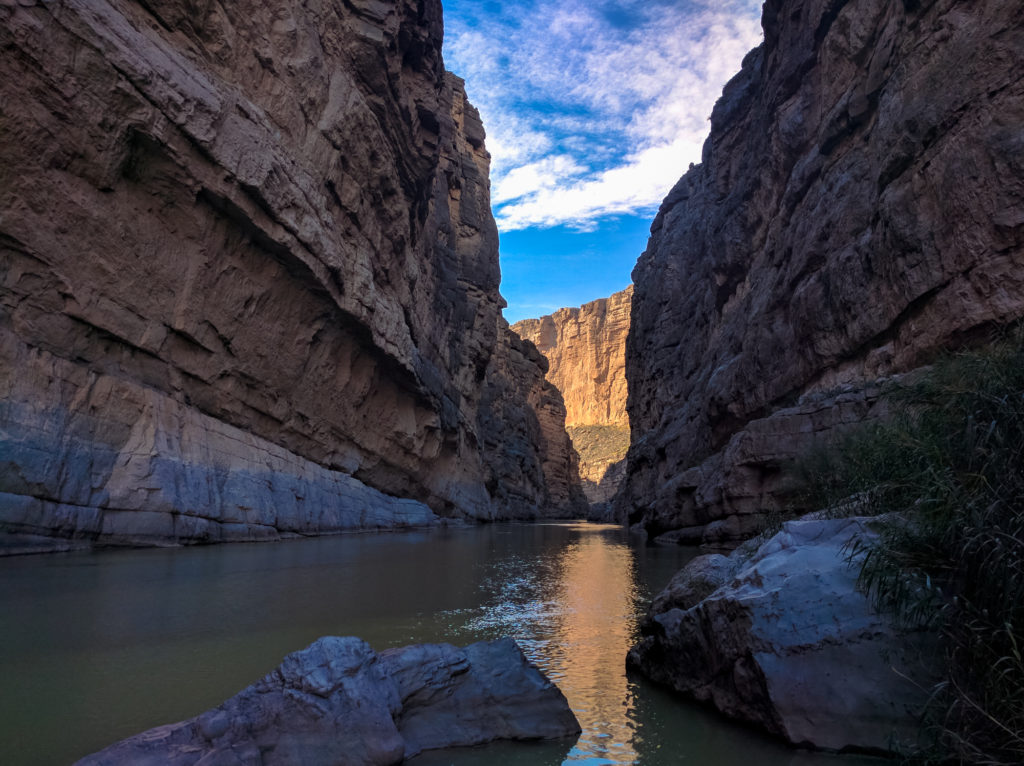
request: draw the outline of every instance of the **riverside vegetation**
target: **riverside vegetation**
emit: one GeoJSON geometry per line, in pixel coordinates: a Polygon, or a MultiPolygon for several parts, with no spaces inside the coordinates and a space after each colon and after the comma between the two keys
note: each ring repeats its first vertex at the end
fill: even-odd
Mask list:
{"type": "Polygon", "coordinates": [[[1024,428],[1024,332],[1018,331],[985,350],[946,356],[912,382],[892,385],[887,394],[893,417],[851,431],[832,448],[809,455],[799,466],[808,492],[820,507],[840,507],[860,513],[883,515],[877,537],[851,544],[851,558],[863,558],[858,583],[879,609],[887,611],[908,626],[934,629],[942,644],[942,680],[932,690],[920,750],[907,758],[913,763],[963,762],[993,764],[1024,763],[1024,428]]]}

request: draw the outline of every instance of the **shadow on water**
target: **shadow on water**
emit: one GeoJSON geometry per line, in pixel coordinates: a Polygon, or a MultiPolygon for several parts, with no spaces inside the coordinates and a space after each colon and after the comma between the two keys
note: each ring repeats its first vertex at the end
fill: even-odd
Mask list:
{"type": "Polygon", "coordinates": [[[324,635],[358,635],[378,649],[418,642],[447,641],[458,645],[508,635],[564,692],[585,730],[577,742],[509,743],[424,754],[411,762],[417,766],[488,764],[705,764],[747,766],[845,766],[853,761],[795,752],[692,706],[625,673],[624,656],[635,638],[636,618],[650,598],[695,551],[678,548],[635,548],[619,528],[582,524],[503,525],[399,534],[346,536],[268,544],[165,550],[132,550],[0,560],[0,764],[63,764],[146,728],[186,718],[218,704],[277,665],[283,656],[324,635]]]}

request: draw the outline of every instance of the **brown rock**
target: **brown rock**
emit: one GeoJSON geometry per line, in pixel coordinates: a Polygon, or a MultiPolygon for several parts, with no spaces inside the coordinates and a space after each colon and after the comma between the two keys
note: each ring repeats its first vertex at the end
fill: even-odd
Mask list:
{"type": "MultiPolygon", "coordinates": [[[[941,350],[987,338],[989,330],[1024,316],[1024,79],[1024,7],[1010,0],[902,2],[769,0],[764,9],[765,44],[749,54],[715,108],[701,164],[691,169],[666,198],[633,275],[637,293],[626,357],[633,445],[618,508],[656,533],[722,521],[722,535],[747,536],[764,510],[779,506],[776,457],[797,452],[805,434],[826,430],[821,418],[845,425],[849,414],[790,408],[843,385],[867,404],[871,395],[854,391],[879,378],[916,369],[941,350]]],[[[872,407],[857,405],[863,417],[872,407]]]]}
{"type": "Polygon", "coordinates": [[[629,446],[629,428],[609,425],[578,425],[566,427],[574,447],[579,456],[579,473],[585,495],[591,504],[605,504],[613,498],[624,475],[625,459],[629,446]]]}
{"type": "Polygon", "coordinates": [[[534,518],[539,508],[551,517],[578,518],[586,514],[587,501],[581,488],[577,456],[564,426],[565,410],[559,390],[536,371],[546,369],[547,362],[534,346],[511,331],[504,319],[500,319],[499,340],[488,370],[481,409],[480,433],[486,435],[482,446],[486,470],[486,486],[509,518],[534,518]]]}
{"type": "Polygon", "coordinates": [[[609,425],[628,427],[629,421],[626,412],[625,341],[629,330],[633,285],[622,291],[576,308],[563,308],[550,315],[535,319],[522,320],[512,325],[512,330],[533,343],[549,362],[548,379],[561,391],[566,407],[566,426],[609,425]]]}
{"type": "MultiPolygon", "coordinates": [[[[501,326],[497,234],[490,210],[483,128],[458,79],[442,68],[440,2],[401,0],[326,4],[316,12],[293,0],[196,5],[182,1],[71,0],[0,5],[0,103],[0,455],[0,528],[9,533],[130,542],[246,539],[356,527],[431,522],[436,515],[499,518],[526,512],[508,496],[546,497],[555,504],[567,491],[543,492],[545,478],[535,469],[548,459],[533,450],[519,473],[523,487],[487,487],[494,472],[482,444],[500,439],[499,418],[481,409],[485,387],[498,385],[521,404],[542,384],[542,369],[523,363],[514,383],[487,378],[505,369],[491,358],[510,342],[501,326]]],[[[550,505],[533,513],[570,511],[550,505]]],[[[565,439],[548,453],[571,449],[565,439]]]]}
{"type": "Polygon", "coordinates": [[[624,474],[624,460],[629,444],[628,418],[626,414],[625,341],[628,333],[633,290],[632,286],[607,298],[591,302],[577,308],[564,308],[543,318],[522,320],[511,327],[513,331],[536,346],[549,362],[547,378],[561,393],[566,405],[566,424],[580,458],[580,475],[587,500],[595,506],[591,515],[606,516],[604,506],[615,494],[624,474]]]}

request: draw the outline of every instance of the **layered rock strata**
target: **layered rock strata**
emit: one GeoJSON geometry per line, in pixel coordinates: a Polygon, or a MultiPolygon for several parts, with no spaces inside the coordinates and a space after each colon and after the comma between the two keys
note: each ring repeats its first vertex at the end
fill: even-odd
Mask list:
{"type": "Polygon", "coordinates": [[[490,212],[484,131],[457,78],[443,69],[441,7],[437,0],[364,1],[311,7],[291,0],[196,5],[180,1],[72,0],[0,4],[0,102],[0,518],[6,541],[55,539],[118,542],[200,542],[426,523],[441,515],[487,519],[545,513],[572,515],[571,444],[556,437],[563,411],[552,391],[539,412],[529,405],[544,387],[542,367],[522,353],[501,319],[496,229],[490,212]],[[502,412],[487,410],[485,390],[502,389],[502,412]],[[536,450],[527,436],[544,429],[550,437],[536,450]]]}
{"type": "Polygon", "coordinates": [[[535,319],[520,320],[512,325],[512,330],[525,340],[531,341],[549,362],[547,377],[560,391],[566,404],[566,426],[595,425],[629,426],[626,411],[625,343],[630,325],[630,313],[633,290],[632,284],[624,290],[576,308],[563,308],[550,315],[535,319]]]}
{"type": "Polygon", "coordinates": [[[627,665],[697,700],[708,703],[729,716],[760,727],[795,744],[834,750],[896,751],[916,742],[917,728],[933,678],[928,662],[938,654],[924,631],[908,633],[876,613],[856,587],[858,564],[848,560],[848,545],[854,537],[870,537],[870,520],[858,518],[827,520],[810,518],[786,523],[781,531],[754,550],[739,549],[728,557],[714,553],[692,560],[655,600],[641,629],[644,637],[630,652],[627,665]]]}
{"type": "Polygon", "coordinates": [[[158,727],[125,740],[77,762],[81,766],[148,763],[187,766],[201,762],[272,766],[337,763],[383,766],[401,763],[425,750],[482,744],[499,739],[551,739],[576,735],[581,730],[562,693],[528,662],[512,639],[476,643],[462,649],[446,644],[424,644],[375,653],[362,639],[325,637],[286,657],[277,669],[214,709],[180,723],[158,727]]]}
{"type": "Polygon", "coordinates": [[[763,9],[764,44],[749,54],[714,109],[701,164],[690,169],[667,197],[652,227],[651,239],[633,274],[636,292],[626,358],[633,445],[619,507],[625,516],[656,534],[723,521],[739,538],[756,528],[761,513],[790,503],[775,491],[781,453],[796,454],[830,430],[829,422],[859,418],[834,392],[870,400],[869,382],[927,364],[939,351],[984,339],[989,331],[1024,316],[1024,79],[1024,8],[1010,0],[894,2],[879,0],[768,0],[763,9]],[[829,398],[845,410],[836,416],[823,410],[829,398]],[[779,446],[769,434],[785,433],[779,446]]]}
{"type": "Polygon", "coordinates": [[[626,408],[625,343],[630,324],[630,312],[633,290],[632,286],[611,296],[585,304],[578,308],[563,308],[548,316],[516,322],[511,329],[521,337],[533,343],[548,361],[547,379],[561,392],[566,408],[566,423],[580,457],[580,469],[584,492],[591,503],[603,504],[615,495],[623,474],[622,464],[629,442],[626,408]]]}

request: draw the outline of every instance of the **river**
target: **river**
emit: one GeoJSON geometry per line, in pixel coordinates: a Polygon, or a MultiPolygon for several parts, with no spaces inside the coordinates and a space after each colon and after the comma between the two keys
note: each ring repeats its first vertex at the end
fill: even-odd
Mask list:
{"type": "Polygon", "coordinates": [[[625,673],[624,656],[636,636],[636,620],[652,596],[696,551],[684,548],[635,546],[618,527],[584,524],[503,524],[394,534],[363,534],[280,542],[176,549],[121,550],[0,559],[0,764],[64,764],[149,727],[186,718],[214,706],[274,668],[284,656],[323,635],[357,635],[378,649],[441,640],[457,644],[510,635],[565,693],[584,730],[578,742],[508,744],[424,754],[410,766],[609,764],[746,766],[852,766],[866,761],[793,751],[625,673]]]}

